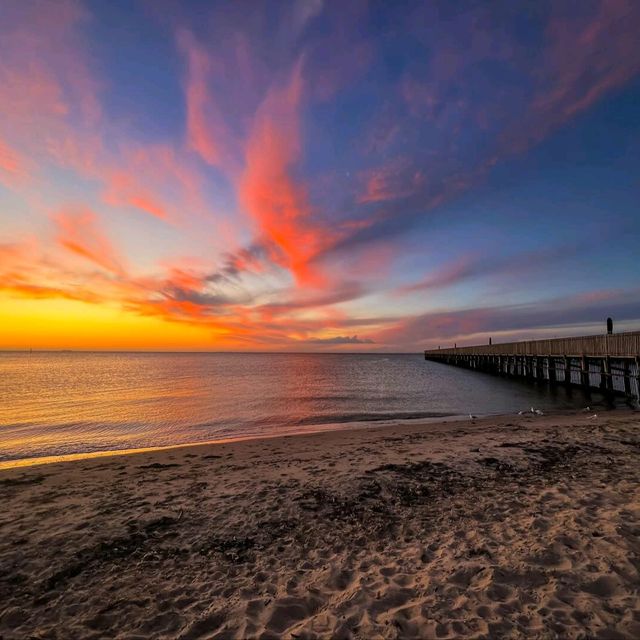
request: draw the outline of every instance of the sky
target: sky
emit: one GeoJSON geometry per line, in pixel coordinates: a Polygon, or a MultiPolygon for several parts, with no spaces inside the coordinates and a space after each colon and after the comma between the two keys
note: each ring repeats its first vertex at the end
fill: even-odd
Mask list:
{"type": "Polygon", "coordinates": [[[640,329],[640,3],[635,0],[540,1],[536,2],[308,0],[266,1],[0,0],[0,349],[89,349],[302,351],[418,351],[424,348],[603,332],[606,316],[613,316],[616,330],[640,329]]]}

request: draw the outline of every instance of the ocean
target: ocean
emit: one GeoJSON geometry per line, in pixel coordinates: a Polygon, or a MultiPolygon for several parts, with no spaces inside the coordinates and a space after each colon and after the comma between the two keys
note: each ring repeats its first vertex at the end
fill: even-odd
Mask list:
{"type": "Polygon", "coordinates": [[[382,421],[402,421],[472,414],[505,414],[536,407],[545,410],[583,407],[587,401],[579,391],[554,390],[425,361],[421,355],[210,353],[0,352],[0,462],[118,450],[167,446],[235,438],[256,437],[359,426],[382,421]]]}

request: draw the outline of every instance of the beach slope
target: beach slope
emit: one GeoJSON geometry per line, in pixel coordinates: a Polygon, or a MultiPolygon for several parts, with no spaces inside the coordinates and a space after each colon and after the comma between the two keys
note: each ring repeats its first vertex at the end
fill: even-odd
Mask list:
{"type": "Polygon", "coordinates": [[[174,449],[0,471],[0,636],[4,638],[484,638],[640,638],[640,420],[637,412],[613,411],[593,417],[589,414],[499,417],[434,424],[413,424],[174,449]]]}

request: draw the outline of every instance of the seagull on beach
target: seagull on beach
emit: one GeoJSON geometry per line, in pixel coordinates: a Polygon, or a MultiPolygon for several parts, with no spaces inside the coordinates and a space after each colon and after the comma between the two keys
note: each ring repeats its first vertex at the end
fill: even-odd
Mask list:
{"type": "Polygon", "coordinates": [[[469,415],[469,419],[473,420],[477,418],[477,416],[470,414],[469,415]]]}

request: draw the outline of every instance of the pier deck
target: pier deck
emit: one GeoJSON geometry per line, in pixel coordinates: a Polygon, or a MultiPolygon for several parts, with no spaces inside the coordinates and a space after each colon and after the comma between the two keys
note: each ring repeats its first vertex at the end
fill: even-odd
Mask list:
{"type": "Polygon", "coordinates": [[[638,400],[640,396],[640,331],[633,332],[494,344],[426,350],[425,359],[496,374],[571,386],[580,386],[587,390],[594,389],[608,395],[623,395],[638,400]]]}

